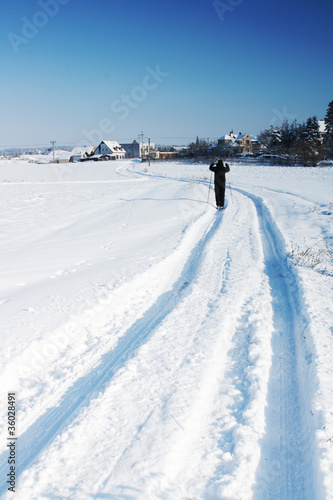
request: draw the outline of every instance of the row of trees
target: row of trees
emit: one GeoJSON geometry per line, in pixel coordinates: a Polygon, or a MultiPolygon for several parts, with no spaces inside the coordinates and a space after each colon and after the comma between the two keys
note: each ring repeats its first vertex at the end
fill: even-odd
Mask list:
{"type": "Polygon", "coordinates": [[[286,119],[280,127],[272,127],[265,130],[259,134],[258,139],[270,154],[282,155],[302,164],[315,166],[318,162],[326,158],[333,158],[333,100],[328,105],[325,121],[326,128],[325,133],[321,134],[319,124],[316,116],[308,118],[306,122],[300,124],[295,121],[290,124],[286,119]]]}
{"type": "MultiPolygon", "coordinates": [[[[187,156],[192,157],[199,156],[210,156],[211,154],[211,150],[214,144],[207,139],[207,140],[203,139],[199,139],[197,135],[196,141],[191,143],[188,145],[187,156]]],[[[184,151],[183,156],[185,153],[184,151]]]]}

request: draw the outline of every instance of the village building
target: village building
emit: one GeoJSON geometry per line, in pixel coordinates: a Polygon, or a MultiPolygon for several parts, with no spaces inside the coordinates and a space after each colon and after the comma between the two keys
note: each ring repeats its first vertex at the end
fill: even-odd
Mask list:
{"type": "Polygon", "coordinates": [[[248,134],[242,134],[241,132],[236,136],[231,130],[230,134],[222,136],[218,141],[218,148],[230,148],[230,154],[234,153],[239,154],[252,154],[256,152],[260,149],[261,145],[258,139],[254,135],[248,134]]]}
{"type": "Polygon", "coordinates": [[[59,150],[55,151],[55,163],[67,163],[69,162],[70,152],[66,151],[57,151],[59,150]]]}
{"type": "Polygon", "coordinates": [[[175,151],[166,151],[168,152],[159,151],[159,159],[172,159],[177,158],[179,157],[179,153],[175,151]]]}
{"type": "Polygon", "coordinates": [[[78,147],[74,147],[70,154],[69,161],[70,162],[77,162],[82,160],[80,159],[88,158],[94,154],[95,150],[95,148],[91,146],[76,146],[78,147]]]}
{"type": "Polygon", "coordinates": [[[122,143],[120,144],[123,149],[125,150],[126,158],[136,158],[140,156],[140,144],[136,141],[135,140],[131,143],[122,143]]]}
{"type": "Polygon", "coordinates": [[[126,153],[126,158],[137,158],[141,157],[148,156],[150,150],[151,154],[155,147],[154,143],[141,142],[139,143],[135,140],[131,143],[121,143],[121,145],[125,151],[126,153]]]}
{"type": "Polygon", "coordinates": [[[123,147],[116,141],[102,141],[96,149],[95,148],[94,154],[91,158],[93,160],[100,156],[100,159],[121,160],[125,159],[125,151],[123,147]]]}

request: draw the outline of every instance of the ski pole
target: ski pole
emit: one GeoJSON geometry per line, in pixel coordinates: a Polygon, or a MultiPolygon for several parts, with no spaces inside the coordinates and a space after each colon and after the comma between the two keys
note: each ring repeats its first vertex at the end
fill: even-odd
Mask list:
{"type": "Polygon", "coordinates": [[[208,190],[207,204],[209,202],[209,198],[211,186],[212,174],[212,172],[210,176],[209,191],[208,190]]]}

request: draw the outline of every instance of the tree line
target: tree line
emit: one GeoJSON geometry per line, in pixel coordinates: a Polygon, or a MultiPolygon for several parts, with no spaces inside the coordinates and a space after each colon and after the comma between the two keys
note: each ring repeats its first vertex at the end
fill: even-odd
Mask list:
{"type": "MultiPolygon", "coordinates": [[[[279,126],[273,126],[261,132],[258,136],[261,146],[260,150],[254,156],[258,156],[263,154],[275,157],[275,161],[285,164],[299,164],[316,166],[318,162],[324,159],[329,159],[333,160],[333,101],[331,101],[328,106],[325,118],[325,133],[321,133],[318,120],[316,116],[310,117],[303,123],[297,123],[296,120],[291,123],[286,120],[279,126]]],[[[190,143],[184,151],[180,153],[180,157],[189,157],[193,158],[221,156],[230,156],[230,150],[227,146],[218,148],[209,140],[201,139],[197,137],[195,142],[190,143]]]]}
{"type": "Polygon", "coordinates": [[[331,101],[328,106],[325,118],[325,132],[321,134],[318,120],[316,116],[310,117],[303,123],[297,123],[296,120],[290,123],[286,119],[279,128],[272,126],[259,134],[258,139],[265,148],[268,153],[286,157],[295,163],[299,163],[306,165],[316,166],[318,162],[324,159],[333,159],[333,101],[331,101]]]}

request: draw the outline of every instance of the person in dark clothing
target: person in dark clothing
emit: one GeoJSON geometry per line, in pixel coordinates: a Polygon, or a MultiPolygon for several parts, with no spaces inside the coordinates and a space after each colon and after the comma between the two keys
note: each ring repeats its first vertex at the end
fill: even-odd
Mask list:
{"type": "Polygon", "coordinates": [[[213,162],[209,168],[214,174],[214,182],[215,192],[216,204],[217,208],[224,208],[225,188],[225,182],[226,184],[225,174],[230,171],[229,165],[226,162],[225,166],[223,162],[220,158],[217,163],[215,167],[213,162]]]}

